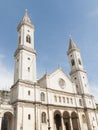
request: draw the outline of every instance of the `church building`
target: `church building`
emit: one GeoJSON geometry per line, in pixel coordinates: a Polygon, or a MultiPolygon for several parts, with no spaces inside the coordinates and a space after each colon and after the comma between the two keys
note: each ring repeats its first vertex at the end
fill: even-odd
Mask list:
{"type": "Polygon", "coordinates": [[[1,90],[0,93],[0,130],[98,130],[98,120],[95,101],[94,98],[90,92],[89,84],[88,81],[86,71],[83,66],[80,50],[79,49],[74,42],[72,38],[70,38],[69,43],[67,54],[69,59],[70,67],[71,71],[68,77],[65,72],[60,68],[59,68],[50,74],[47,73],[37,80],[36,75],[37,75],[36,70],[36,51],[34,47],[34,26],[31,21],[28,15],[27,10],[17,28],[18,36],[18,43],[17,48],[14,54],[15,61],[14,72],[14,82],[11,87],[10,91],[5,91],[1,90]]]}

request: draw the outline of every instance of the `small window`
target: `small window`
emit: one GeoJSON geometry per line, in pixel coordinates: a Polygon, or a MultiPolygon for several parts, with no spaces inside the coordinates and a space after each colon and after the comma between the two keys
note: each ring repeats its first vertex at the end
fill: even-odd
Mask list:
{"type": "Polygon", "coordinates": [[[32,119],[31,118],[31,115],[29,113],[28,115],[28,120],[32,119]]]}
{"type": "Polygon", "coordinates": [[[82,106],[82,101],[83,100],[79,99],[79,105],[82,106]]]}
{"type": "Polygon", "coordinates": [[[73,99],[71,97],[70,102],[71,100],[71,104],[73,104],[73,99]]]}
{"type": "Polygon", "coordinates": [[[41,101],[45,101],[45,95],[42,91],[41,94],[41,101]]]}
{"type": "Polygon", "coordinates": [[[67,98],[67,103],[69,103],[69,98],[67,98]]]}
{"type": "Polygon", "coordinates": [[[29,60],[30,60],[29,56],[28,59],[29,60]]]}
{"type": "Polygon", "coordinates": [[[42,116],[41,117],[42,123],[46,123],[46,113],[44,112],[42,112],[42,116]]]}
{"type": "Polygon", "coordinates": [[[63,101],[65,104],[65,97],[63,97],[63,101]]]}
{"type": "Polygon", "coordinates": [[[78,78],[75,77],[74,79],[76,80],[78,78]]]}
{"type": "Polygon", "coordinates": [[[69,56],[72,57],[72,55],[69,56]]]}
{"type": "Polygon", "coordinates": [[[17,59],[17,62],[19,62],[19,59],[17,59]]]}
{"type": "Polygon", "coordinates": [[[28,67],[28,72],[30,72],[30,67],[28,67]]]}
{"type": "Polygon", "coordinates": [[[26,38],[26,42],[31,43],[31,39],[30,35],[27,35],[26,38]]]}
{"type": "Polygon", "coordinates": [[[79,95],[79,89],[77,84],[76,86],[76,90],[79,95]]]}
{"type": "Polygon", "coordinates": [[[61,97],[59,97],[59,102],[61,102],[61,97]]]}
{"type": "Polygon", "coordinates": [[[28,95],[30,95],[30,89],[28,92],[28,95]]]}
{"type": "Polygon", "coordinates": [[[55,102],[57,102],[57,96],[54,96],[55,102]]]}
{"type": "Polygon", "coordinates": [[[75,62],[72,58],[71,63],[73,67],[75,64],[75,62]]]}

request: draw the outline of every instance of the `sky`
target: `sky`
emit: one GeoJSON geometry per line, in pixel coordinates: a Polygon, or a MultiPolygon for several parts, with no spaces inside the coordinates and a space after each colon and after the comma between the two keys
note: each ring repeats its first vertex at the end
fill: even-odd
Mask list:
{"type": "Polygon", "coordinates": [[[54,71],[59,67],[57,66],[61,66],[64,71],[69,75],[70,69],[69,61],[67,56],[67,52],[69,43],[69,38],[71,34],[71,36],[78,47],[80,49],[84,67],[87,72],[90,88],[92,93],[95,97],[96,102],[98,103],[98,52],[98,0],[42,0],[22,0],[15,0],[17,1],[9,0],[1,0],[0,3],[0,89],[10,89],[11,85],[13,84],[14,68],[14,57],[13,55],[17,47],[17,27],[19,23],[24,15],[25,11],[26,8],[27,10],[31,20],[35,27],[35,48],[37,52],[37,78],[40,78],[46,71],[50,73],[54,71]]]}

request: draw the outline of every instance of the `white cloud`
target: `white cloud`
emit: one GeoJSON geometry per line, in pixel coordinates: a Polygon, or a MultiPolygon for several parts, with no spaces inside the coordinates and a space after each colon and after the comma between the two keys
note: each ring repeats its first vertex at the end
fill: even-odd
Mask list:
{"type": "Polygon", "coordinates": [[[5,89],[9,90],[11,86],[13,83],[13,71],[12,70],[8,70],[10,69],[6,66],[8,65],[5,65],[3,61],[5,60],[5,56],[1,54],[0,55],[0,89],[5,89]]]}

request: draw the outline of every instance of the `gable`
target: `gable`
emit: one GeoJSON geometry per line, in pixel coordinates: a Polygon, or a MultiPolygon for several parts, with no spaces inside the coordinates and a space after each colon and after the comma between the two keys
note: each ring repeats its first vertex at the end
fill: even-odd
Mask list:
{"type": "Polygon", "coordinates": [[[47,83],[47,87],[50,88],[54,90],[61,91],[65,92],[74,93],[74,85],[69,78],[64,72],[63,70],[59,69],[57,70],[51,74],[50,75],[47,83]]]}
{"type": "Polygon", "coordinates": [[[61,91],[70,93],[74,93],[75,89],[74,91],[75,86],[76,85],[72,83],[70,79],[65,73],[62,69],[57,69],[57,70],[50,74],[51,75],[43,76],[45,77],[40,80],[39,81],[40,86],[44,88],[48,88],[53,90],[56,91],[61,91]]]}

